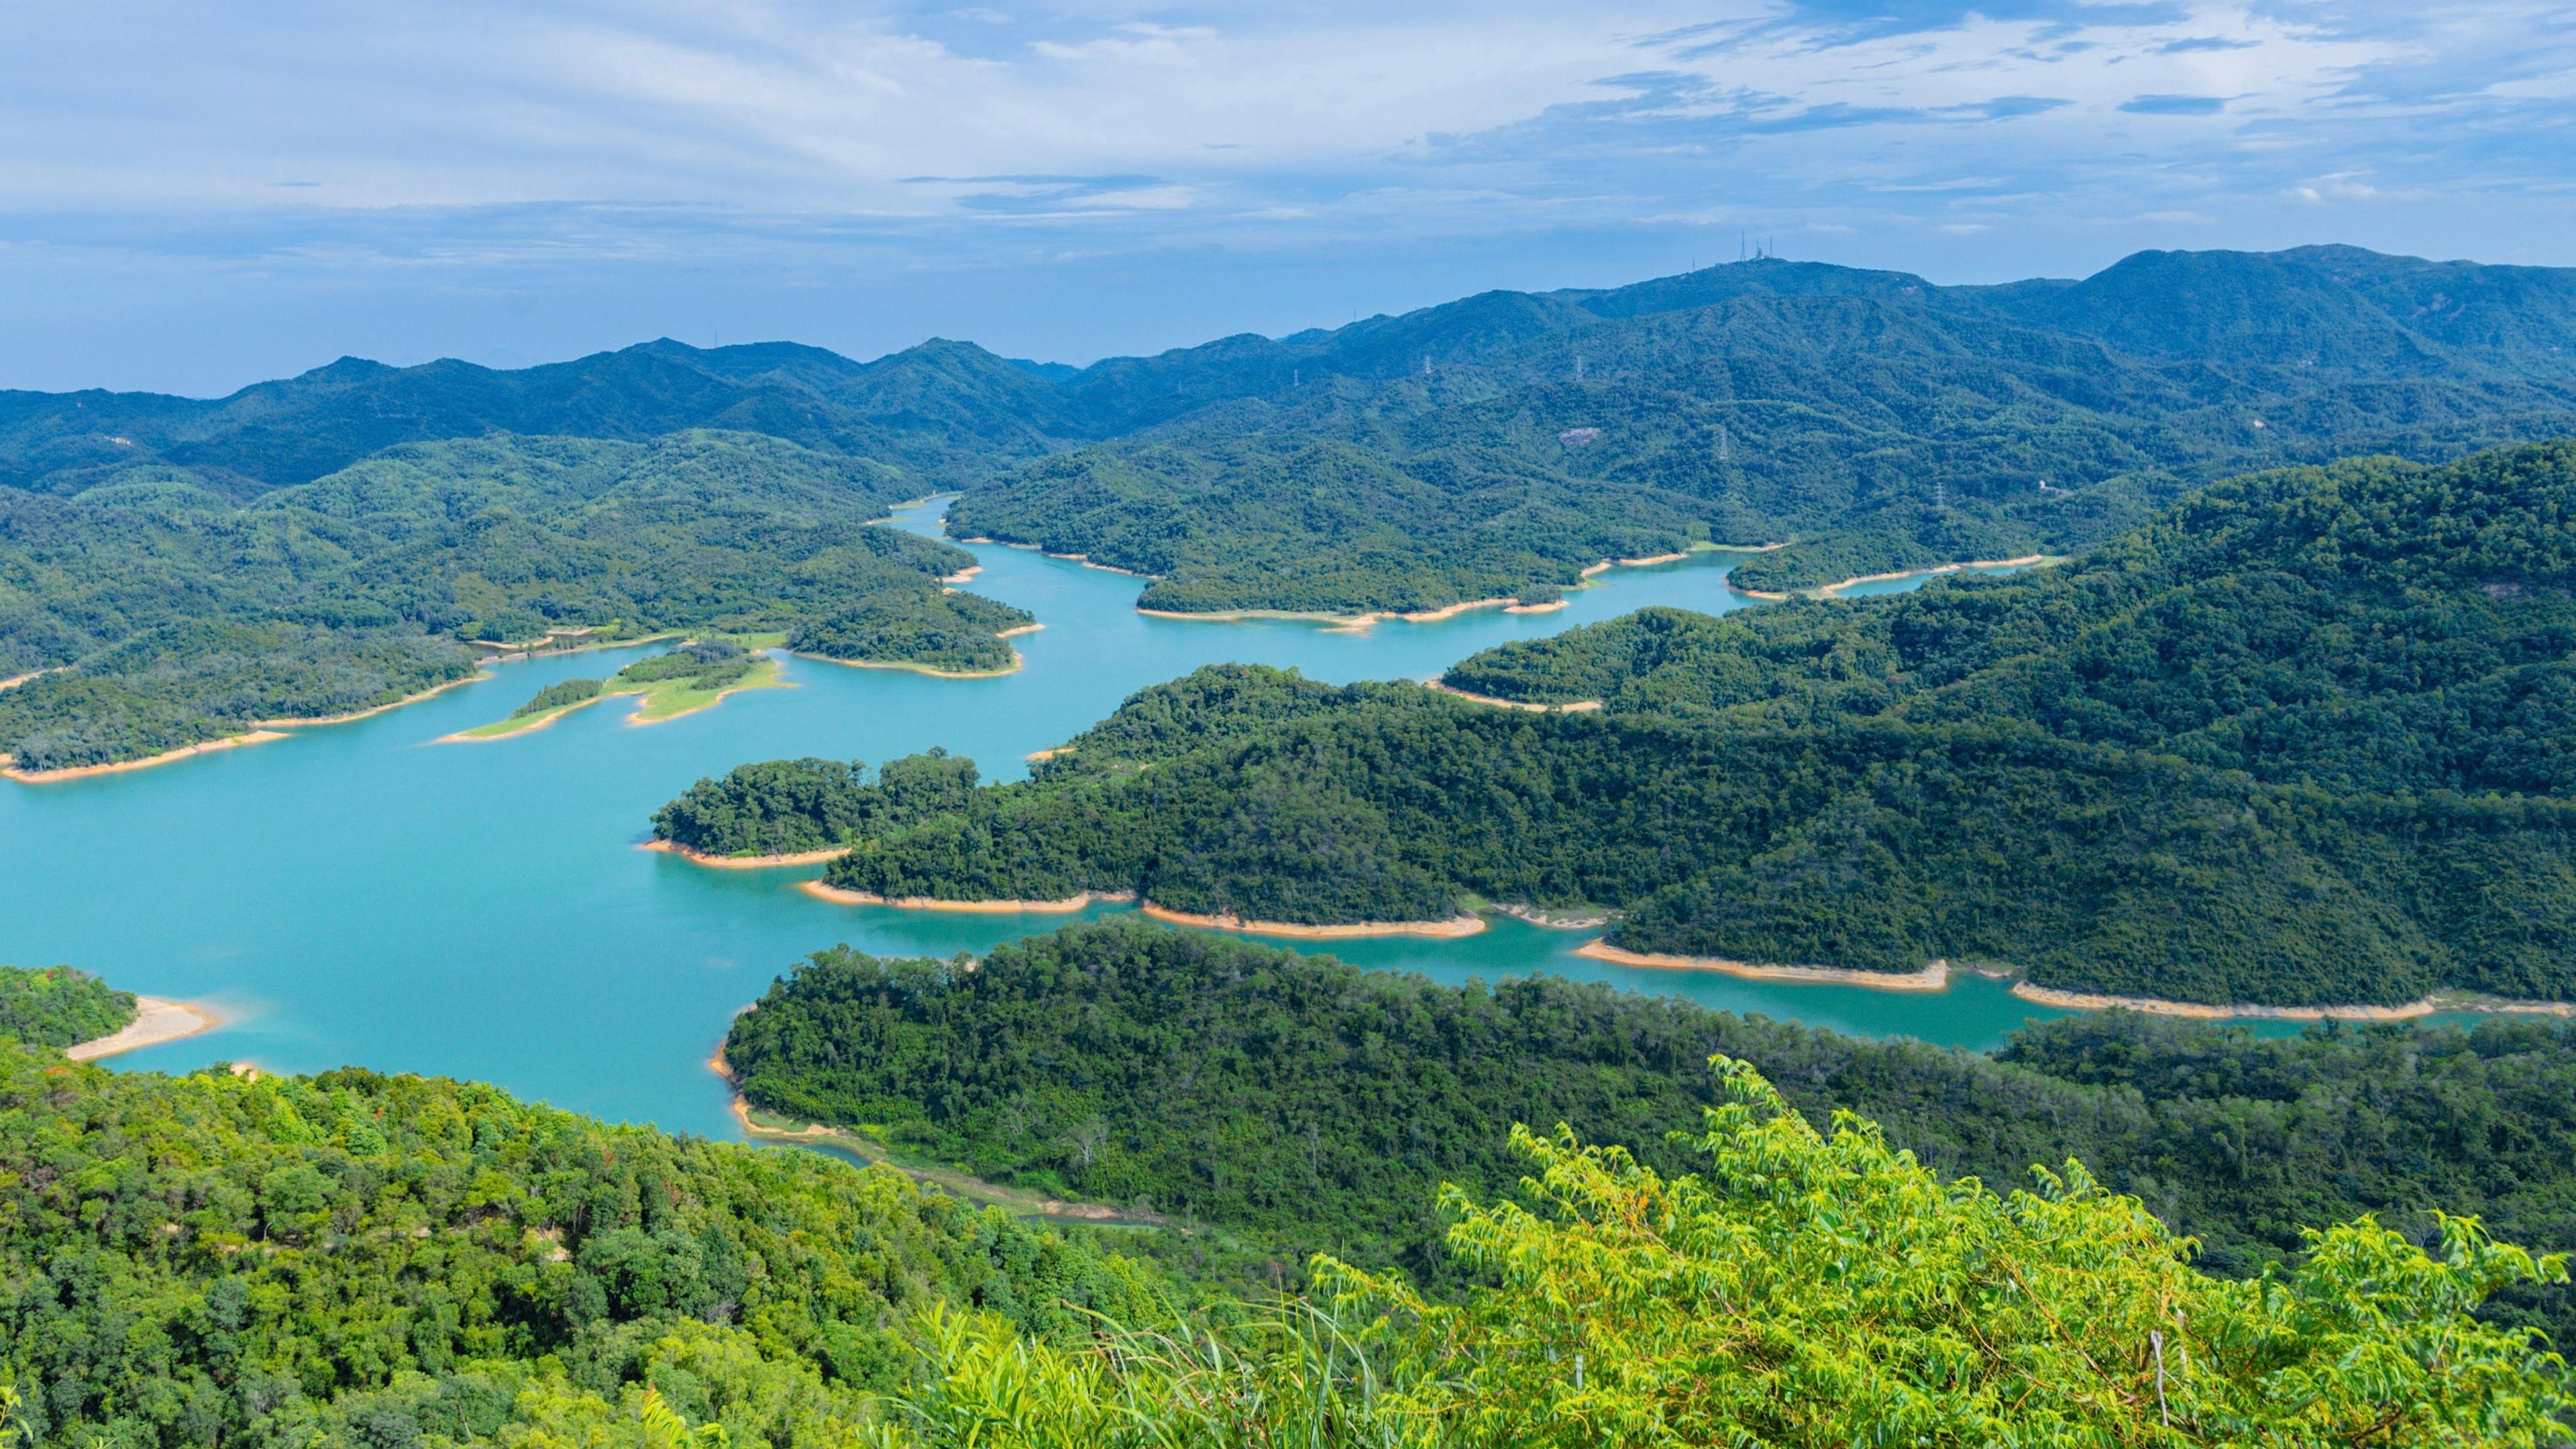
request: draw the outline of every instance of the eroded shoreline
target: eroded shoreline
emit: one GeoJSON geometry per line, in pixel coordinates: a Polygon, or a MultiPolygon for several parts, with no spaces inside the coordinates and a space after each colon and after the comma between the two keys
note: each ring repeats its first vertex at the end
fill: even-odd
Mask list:
{"type": "Polygon", "coordinates": [[[2072,1010],[2124,1009],[2150,1014],[2205,1020],[2370,1021],[2406,1021],[2443,1013],[2576,1016],[2576,1003],[2529,1001],[2440,992],[2403,1005],[2337,1004],[2307,1006],[2274,1006],[2243,1003],[2221,1005],[2149,997],[2086,993],[2039,986],[2023,981],[2014,984],[2011,995],[2034,1004],[2072,1010]]]}
{"type": "Polygon", "coordinates": [[[194,744],[140,759],[74,767],[48,771],[33,771],[17,768],[12,757],[0,755],[0,776],[22,784],[47,784],[152,768],[197,756],[245,746],[292,738],[288,731],[254,729],[243,733],[194,744]]]}
{"type": "Polygon", "coordinates": [[[1911,578],[1941,576],[1972,569],[2030,567],[2064,561],[2063,557],[2043,554],[2033,554],[2015,558],[1960,561],[1914,569],[1850,577],[1831,584],[1787,591],[1762,590],[1735,584],[1730,576],[1727,587],[1742,596],[1772,601],[1789,601],[1799,597],[1820,598],[1838,597],[1842,591],[1861,584],[1896,581],[1911,578]]]}
{"type": "Polygon", "coordinates": [[[1095,903],[1133,902],[1136,898],[1133,891],[1087,892],[1059,900],[958,900],[928,897],[898,897],[894,898],[832,886],[820,879],[802,883],[799,889],[818,898],[840,904],[886,906],[902,909],[981,914],[1003,914],[1026,913],[1059,914],[1077,912],[1095,903]]]}
{"type": "Polygon", "coordinates": [[[1317,925],[1249,920],[1226,914],[1202,914],[1183,912],[1146,901],[1139,904],[1140,913],[1163,922],[1243,934],[1300,939],[1346,939],[1389,936],[1464,937],[1485,931],[1487,925],[1481,917],[1466,915],[1439,921],[1403,922],[1363,922],[1317,925]]]}
{"type": "Polygon", "coordinates": [[[84,1061],[101,1059],[210,1032],[224,1024],[224,1018],[203,1004],[149,996],[136,996],[137,1018],[116,1033],[75,1044],[63,1052],[69,1060],[84,1061]]]}
{"type": "Polygon", "coordinates": [[[637,848],[644,851],[671,854],[700,866],[719,869],[758,869],[803,866],[827,862],[848,853],[848,847],[830,847],[805,852],[752,856],[715,856],[669,841],[655,840],[642,843],[637,848]]]}
{"type": "Polygon", "coordinates": [[[1575,955],[1629,967],[1710,972],[1750,979],[1839,985],[1886,991],[1939,993],[1948,990],[1951,968],[1945,960],[1934,960],[1913,974],[1824,966],[1751,963],[1724,958],[1687,956],[1626,950],[1597,939],[1576,949],[1575,955]]]}

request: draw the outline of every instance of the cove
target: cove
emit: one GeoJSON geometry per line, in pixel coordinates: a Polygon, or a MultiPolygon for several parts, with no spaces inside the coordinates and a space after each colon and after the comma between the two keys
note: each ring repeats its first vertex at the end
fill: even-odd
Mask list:
{"type": "MultiPolygon", "coordinates": [[[[0,962],[76,965],[143,994],[213,1001],[231,1019],[223,1030],[115,1059],[123,1068],[185,1070],[219,1059],[302,1073],[350,1064],[481,1080],[573,1110],[715,1137],[738,1138],[724,1086],[703,1065],[734,1014],[805,953],[840,941],[877,954],[949,956],[1058,927],[1068,915],[979,916],[833,905],[796,889],[821,868],[719,871],[638,849],[651,811],[697,779],[748,761],[807,754],[875,762],[936,745],[975,758],[988,778],[1019,778],[1024,755],[1075,735],[1139,688],[1224,659],[1294,666],[1319,679],[1426,678],[1473,651],[1663,603],[1715,613],[1751,604],[1724,584],[1738,553],[1705,553],[1656,567],[1613,570],[1551,614],[1474,610],[1434,624],[1386,622],[1356,634],[1296,620],[1219,623],[1146,617],[1133,609],[1140,581],[1024,550],[982,545],[974,590],[1033,611],[1046,628],[1013,640],[1027,662],[1010,676],[957,680],[788,659],[785,688],[744,692],[705,712],[640,727],[615,700],[506,741],[458,745],[439,737],[504,717],[546,684],[610,674],[648,647],[498,663],[489,678],[372,718],[146,770],[0,792],[0,962]]],[[[1550,930],[1502,917],[1462,940],[1361,939],[1313,945],[1364,967],[1411,969],[1450,983],[1543,970],[1859,1034],[1989,1048],[2026,1019],[2063,1014],[2013,999],[2000,982],[1968,977],[1937,997],[1610,966],[1571,954],[1598,932],[1550,930]]],[[[935,532],[941,504],[902,509],[895,525],[935,532]]]]}

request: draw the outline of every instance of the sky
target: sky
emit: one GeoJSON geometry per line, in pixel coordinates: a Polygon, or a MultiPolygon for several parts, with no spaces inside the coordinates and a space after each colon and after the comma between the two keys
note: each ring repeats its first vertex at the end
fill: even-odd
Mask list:
{"type": "Polygon", "coordinates": [[[1253,331],[1276,335],[1488,290],[1614,284],[1734,259],[1746,248],[1967,282],[2088,274],[2140,248],[2275,248],[2329,240],[2442,258],[2576,266],[2576,7],[2566,3],[1824,0],[1196,4],[884,5],[807,0],[184,0],[0,0],[0,388],[140,388],[209,396],[355,354],[402,365],[447,356],[512,367],[668,336],[698,345],[789,338],[868,358],[936,336],[969,338],[1005,354],[1080,363],[1253,331]]]}

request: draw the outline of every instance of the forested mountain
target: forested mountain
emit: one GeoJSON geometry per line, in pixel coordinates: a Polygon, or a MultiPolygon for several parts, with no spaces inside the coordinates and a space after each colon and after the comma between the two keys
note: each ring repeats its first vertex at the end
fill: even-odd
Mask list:
{"type": "MultiPolygon", "coordinates": [[[[1994,1058],[1897,1040],[1876,1042],[1545,975],[1464,987],[1135,922],[1101,922],[997,948],[975,964],[877,960],[843,948],[816,954],[735,1022],[724,1051],[753,1103],[802,1119],[859,1126],[922,1152],[1041,1190],[1185,1215],[1232,1229],[1290,1268],[1318,1249],[1367,1267],[1401,1266],[1416,1284],[1455,1290],[1470,1275],[1449,1255],[1436,1190],[1449,1182],[1476,1196],[1509,1195],[1524,1165],[1490,1124],[1511,1121],[1624,1143],[1659,1172],[1688,1171],[1694,1152],[1672,1139],[1718,1100],[1702,1064],[1716,1053],[1754,1065],[1811,1119],[1854,1111],[1947,1178],[1974,1175],[2002,1191],[2029,1182],[2029,1169],[2079,1159],[2111,1190],[2137,1196],[2177,1234],[2200,1238],[2204,1268],[2239,1277],[2301,1252],[2300,1226],[2372,1213],[2424,1241],[2436,1235],[2431,1210],[2478,1214],[2498,1236],[2536,1248],[2576,1249],[2576,1031],[2561,1023],[2493,1019],[2476,1027],[2325,1028],[2287,1039],[2114,1012],[2026,1027],[1994,1058]]],[[[2564,1338],[2576,1328],[2576,1300],[2561,1288],[2517,1296],[2510,1311],[2564,1338]]]]}
{"type": "MultiPolygon", "coordinates": [[[[865,526],[911,486],[895,470],[751,433],[682,432],[648,442],[500,436],[398,446],[321,478],[234,503],[169,468],[138,468],[70,497],[0,488],[0,676],[50,670],[0,693],[0,751],[32,771],[131,759],[241,731],[261,720],[329,716],[380,705],[472,672],[474,653],[463,641],[608,640],[679,629],[779,630],[843,618],[861,608],[959,631],[1025,617],[987,603],[963,624],[939,580],[973,562],[963,551],[901,530],[865,526]]],[[[942,658],[960,654],[955,641],[887,628],[849,644],[848,658],[906,659],[935,643],[942,658]]]]}
{"type": "Polygon", "coordinates": [[[2378,451],[2435,461],[2477,446],[2576,430],[2576,271],[2426,263],[2343,247],[2276,254],[2144,253],[2084,282],[1945,289],[1908,275],[1762,260],[1601,292],[1501,293],[1273,342],[1247,337],[1156,358],[1103,362],[1066,384],[1078,401],[1168,421],[1129,438],[1045,459],[959,501],[952,529],[1043,546],[1160,576],[1140,602],[1168,609],[1414,610],[1475,598],[1544,596],[1599,559],[1660,554],[1700,541],[1798,544],[1740,568],[1745,585],[1775,590],[1945,561],[2072,552],[2111,536],[2189,484],[2244,469],[2378,451]]]}
{"type": "MultiPolygon", "coordinates": [[[[1910,971],[1933,959],[2005,965],[2046,986],[2225,1003],[2405,1002],[2439,989],[2565,1000],[2576,986],[2576,814],[2563,741],[2576,736],[2576,559],[2564,521],[2576,499],[2576,445],[2503,450],[2437,468],[2381,460],[2259,475],[2203,489],[2080,567],[2001,580],[1942,582],[1911,598],[1751,611],[1720,621],[1654,614],[1478,656],[1450,676],[1476,690],[1543,701],[1604,697],[1605,712],[1526,714],[1399,684],[1328,688],[1268,669],[1214,669],[1143,693],[1021,782],[973,791],[961,807],[920,820],[843,816],[788,832],[849,843],[828,879],[887,898],[1042,899],[1122,889],[1175,909],[1285,922],[1436,919],[1489,902],[1615,908],[1614,945],[1700,957],[1910,971]]],[[[702,783],[726,804],[702,843],[666,813],[684,843],[740,851],[775,833],[762,816],[808,812],[813,798],[702,783]]]]}
{"type": "Polygon", "coordinates": [[[125,760],[238,732],[263,719],[320,717],[388,703],[467,671],[455,638],[699,627],[794,629],[814,653],[971,672],[1008,667],[1007,614],[923,590],[956,556],[848,532],[896,499],[966,485],[949,525],[1156,575],[1140,602],[1173,610],[1408,611],[1485,598],[1552,599],[1593,562],[1726,542],[1794,541],[1737,569],[1742,584],[1778,589],[1888,568],[2088,547],[2132,524],[2186,483],[2230,469],[2376,450],[2432,459],[2488,442],[2576,430],[2576,272],[2421,262],[2340,247],[2275,254],[2144,253],[2084,282],[1941,289],[1910,275],[1761,260],[1601,292],[1501,293],[1272,341],[1251,336],[1076,370],[1022,364],[941,339],[865,364],[792,343],[701,350],[666,341],[515,372],[444,361],[400,370],[354,358],[212,401],[139,394],[0,394],[0,679],[61,670],[0,694],[0,750],[31,771],[125,760]]]}
{"type": "Polygon", "coordinates": [[[935,341],[865,365],[812,346],[774,343],[700,350],[667,339],[563,363],[502,372],[449,359],[404,369],[349,357],[294,378],[255,385],[224,399],[204,401],[150,394],[0,392],[0,484],[49,493],[78,493],[144,465],[183,471],[193,485],[235,498],[312,481],[395,445],[509,434],[645,441],[697,429],[768,435],[907,474],[901,498],[1040,450],[1059,424],[1055,389],[1030,371],[968,345],[935,341]]]}

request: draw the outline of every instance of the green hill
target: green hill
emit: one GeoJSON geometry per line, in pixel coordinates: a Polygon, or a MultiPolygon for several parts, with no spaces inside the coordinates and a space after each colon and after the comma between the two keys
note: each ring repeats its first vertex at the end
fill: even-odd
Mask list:
{"type": "MultiPolygon", "coordinates": [[[[63,497],[0,488],[0,674],[52,670],[0,694],[0,750],[29,770],[57,769],[140,757],[247,730],[263,719],[324,717],[374,707],[471,673],[474,655],[461,640],[606,642],[675,630],[778,631],[871,608],[887,618],[992,633],[1019,613],[983,602],[966,625],[938,580],[972,562],[963,551],[896,529],[867,527],[911,486],[895,471],[754,434],[685,432],[647,443],[505,436],[399,446],[309,483],[274,489],[238,506],[167,469],[63,497]]],[[[952,659],[970,648],[919,623],[907,634],[891,625],[849,645],[850,657],[952,659]]]]}
{"type": "Polygon", "coordinates": [[[120,1074],[0,1043],[0,1402],[15,1398],[4,1424],[26,1443],[443,1445],[474,1442],[647,1444],[645,1401],[732,1432],[734,1445],[841,1443],[876,1392],[911,1383],[913,1317],[934,1304],[977,1308],[1041,1335],[1078,1332],[1090,1310],[1151,1322],[1150,1281],[1123,1264],[1005,1216],[920,1191],[892,1170],[857,1171],[818,1155],[721,1145],[602,1123],[516,1101],[491,1087],[347,1069],[310,1078],[120,1074]]]}
{"type": "MultiPolygon", "coordinates": [[[[1615,908],[1614,945],[1693,956],[1908,971],[1930,960],[2001,964],[2049,987],[2227,1003],[2407,1002],[2439,989],[2563,1000],[2576,991],[2576,802],[2565,797],[2572,597],[2564,506],[2576,492],[2576,447],[2553,445],[2492,453],[2440,468],[2377,461],[2256,476],[2199,492],[2076,569],[1931,588],[1909,599],[1750,611],[1719,621],[1655,614],[1478,656],[1450,676],[1478,692],[1541,700],[1606,697],[1606,712],[1527,714],[1395,684],[1333,689],[1264,669],[1217,669],[1142,693],[1023,782],[973,791],[958,807],[915,821],[851,817],[793,831],[850,843],[829,879],[884,896],[1038,900],[1125,889],[1172,908],[1287,922],[1436,919],[1485,902],[1615,908]]],[[[758,839],[763,812],[799,809],[775,795],[742,801],[726,828],[758,839]]]]}

